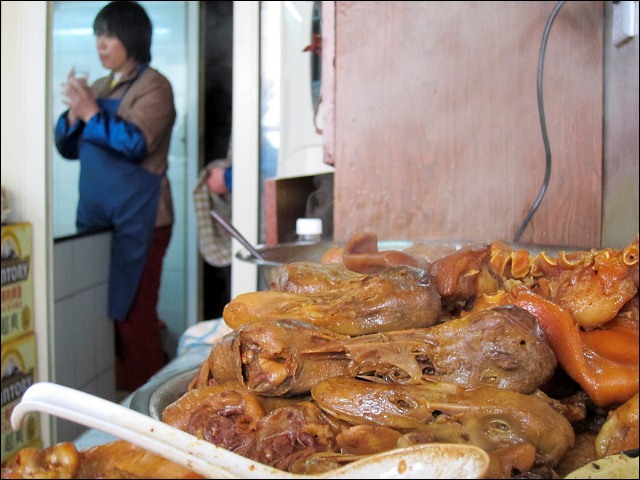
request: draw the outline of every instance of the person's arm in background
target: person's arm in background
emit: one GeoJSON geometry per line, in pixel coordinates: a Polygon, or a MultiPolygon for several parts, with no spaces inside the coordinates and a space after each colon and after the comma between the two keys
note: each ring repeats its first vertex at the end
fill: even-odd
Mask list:
{"type": "Polygon", "coordinates": [[[65,111],[58,119],[54,132],[56,148],[63,158],[70,159],[78,159],[78,147],[77,143],[79,138],[80,138],[85,124],[79,121],[72,125],[67,119],[68,111],[65,111]]]}
{"type": "Polygon", "coordinates": [[[103,111],[91,118],[85,126],[84,139],[102,147],[114,149],[122,155],[124,160],[136,163],[155,150],[169,134],[175,118],[175,114],[172,89],[168,81],[157,77],[154,84],[149,88],[145,88],[139,96],[126,99],[133,105],[127,111],[126,120],[103,111]]]}
{"type": "Polygon", "coordinates": [[[60,115],[56,124],[54,134],[56,146],[61,155],[65,158],[70,159],[78,159],[78,154],[77,143],[82,134],[85,124],[83,117],[89,119],[94,115],[99,112],[99,107],[94,99],[90,88],[85,82],[74,77],[74,68],[69,73],[66,83],[63,86],[63,96],[64,102],[69,108],[60,115]]]}

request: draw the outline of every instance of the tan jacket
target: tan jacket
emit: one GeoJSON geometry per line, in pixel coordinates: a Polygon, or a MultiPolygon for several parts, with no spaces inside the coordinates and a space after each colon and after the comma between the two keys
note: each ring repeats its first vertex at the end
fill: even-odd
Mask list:
{"type": "Polygon", "coordinates": [[[121,118],[134,124],[140,128],[146,140],[148,156],[141,162],[141,166],[152,173],[165,175],[163,182],[156,220],[156,227],[171,225],[174,220],[173,206],[169,181],[166,175],[168,168],[168,154],[170,146],[172,130],[176,119],[173,91],[169,80],[153,68],[149,67],[131,84],[136,72],[135,68],[125,73],[117,84],[112,88],[113,74],[97,80],[91,87],[95,98],[122,98],[118,110],[118,114],[121,118]]]}

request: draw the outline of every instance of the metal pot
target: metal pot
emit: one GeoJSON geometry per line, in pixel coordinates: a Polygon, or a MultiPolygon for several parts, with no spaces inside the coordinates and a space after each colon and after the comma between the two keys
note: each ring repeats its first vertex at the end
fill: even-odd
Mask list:
{"type": "MultiPolygon", "coordinates": [[[[308,261],[320,263],[323,254],[333,246],[343,247],[346,242],[321,241],[323,242],[297,242],[277,244],[272,246],[259,245],[255,248],[265,259],[254,258],[247,250],[240,250],[236,255],[237,259],[256,265],[258,269],[259,285],[259,290],[266,290],[276,281],[280,267],[285,264],[301,261],[308,261]]],[[[379,250],[402,250],[412,245],[412,241],[380,241],[378,245],[379,250]]]]}
{"type": "MultiPolygon", "coordinates": [[[[300,261],[320,262],[323,254],[333,246],[343,247],[346,242],[339,242],[324,241],[320,242],[297,242],[277,244],[272,246],[257,245],[256,249],[265,259],[257,259],[246,250],[237,251],[236,258],[255,265],[258,267],[259,290],[267,290],[276,281],[280,267],[284,264],[300,261]]],[[[478,245],[491,243],[490,241],[482,242],[427,240],[390,240],[377,242],[379,251],[390,250],[397,250],[401,251],[413,246],[417,243],[435,246],[460,248],[464,245],[478,245]]],[[[569,251],[577,250],[575,247],[517,243],[511,243],[510,247],[516,250],[523,249],[534,255],[542,251],[552,256],[556,256],[560,250],[569,251]]]]}

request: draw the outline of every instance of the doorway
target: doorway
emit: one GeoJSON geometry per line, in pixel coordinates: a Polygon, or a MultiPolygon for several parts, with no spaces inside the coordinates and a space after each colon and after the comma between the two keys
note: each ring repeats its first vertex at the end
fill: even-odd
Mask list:
{"type": "MultiPolygon", "coordinates": [[[[231,135],[232,111],[232,98],[233,30],[233,1],[207,2],[200,3],[201,47],[201,139],[202,151],[199,168],[203,168],[213,160],[226,158],[229,152],[229,143],[231,135]]],[[[220,318],[225,305],[230,301],[231,287],[231,265],[219,267],[208,264],[203,258],[199,257],[200,274],[199,303],[199,320],[208,320],[220,318]]]]}
{"type": "MultiPolygon", "coordinates": [[[[175,221],[171,242],[165,257],[158,309],[160,318],[166,323],[165,349],[173,358],[177,348],[179,337],[186,328],[196,322],[197,289],[194,285],[197,274],[197,239],[191,192],[193,179],[197,177],[199,152],[198,143],[198,112],[200,107],[197,74],[199,70],[198,3],[185,1],[139,1],[150,17],[154,28],[152,46],[152,66],[165,75],[172,84],[177,115],[170,147],[168,176],[171,182],[174,203],[175,221]]],[[[52,5],[52,88],[50,93],[51,121],[55,121],[65,108],[59,87],[72,66],[82,64],[94,79],[107,74],[96,55],[92,23],[99,10],[106,5],[108,1],[54,1],[52,5]]],[[[78,200],[79,163],[63,160],[52,143],[53,175],[52,189],[54,238],[58,238],[75,234],[75,211],[78,200]]]]}

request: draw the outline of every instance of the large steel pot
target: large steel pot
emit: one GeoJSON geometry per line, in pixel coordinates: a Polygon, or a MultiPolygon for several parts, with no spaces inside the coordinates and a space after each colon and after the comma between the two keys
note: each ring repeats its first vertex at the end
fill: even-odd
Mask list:
{"type": "MultiPolygon", "coordinates": [[[[300,261],[320,262],[322,255],[333,246],[344,246],[346,242],[321,241],[323,242],[301,242],[283,243],[270,246],[258,245],[254,248],[265,258],[261,259],[253,257],[250,252],[244,249],[237,252],[236,258],[249,263],[256,265],[258,269],[259,290],[267,290],[276,281],[279,269],[284,264],[300,261]]],[[[481,242],[426,240],[387,240],[378,242],[379,251],[390,250],[404,250],[417,244],[424,244],[436,247],[453,247],[458,249],[465,245],[478,245],[491,243],[489,241],[481,242]]],[[[534,255],[542,251],[552,256],[556,256],[560,250],[569,251],[576,250],[575,247],[517,243],[510,243],[511,248],[516,250],[523,249],[534,255]]]]}
{"type": "MultiPolygon", "coordinates": [[[[265,258],[263,259],[254,258],[247,250],[241,250],[236,254],[236,258],[249,263],[256,265],[258,269],[259,285],[259,290],[265,290],[276,281],[279,269],[284,264],[302,261],[320,262],[323,254],[333,246],[344,246],[345,242],[341,242],[321,241],[323,242],[297,242],[277,244],[272,246],[260,245],[256,246],[256,250],[265,258]]],[[[402,250],[410,246],[414,243],[410,241],[379,241],[378,246],[379,250],[402,250]]]]}

